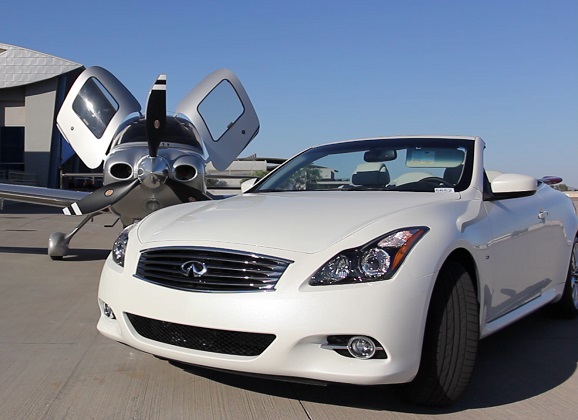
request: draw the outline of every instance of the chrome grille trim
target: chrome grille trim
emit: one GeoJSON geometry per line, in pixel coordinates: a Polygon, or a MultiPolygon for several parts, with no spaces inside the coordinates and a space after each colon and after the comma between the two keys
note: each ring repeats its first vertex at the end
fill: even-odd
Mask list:
{"type": "Polygon", "coordinates": [[[253,253],[248,253],[223,249],[198,247],[168,247],[142,250],[135,275],[140,279],[162,286],[180,290],[206,292],[237,292],[274,291],[277,282],[287,267],[294,261],[253,253]],[[199,277],[187,276],[181,269],[182,264],[192,261],[204,264],[207,269],[206,273],[199,277]]]}

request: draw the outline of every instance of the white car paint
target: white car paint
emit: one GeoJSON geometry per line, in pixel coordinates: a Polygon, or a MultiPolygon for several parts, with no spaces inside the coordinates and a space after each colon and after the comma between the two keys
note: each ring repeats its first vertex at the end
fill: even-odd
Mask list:
{"type": "Polygon", "coordinates": [[[242,246],[253,245],[260,248],[275,249],[306,253],[317,253],[366,228],[368,240],[373,239],[372,229],[387,229],[392,230],[398,227],[390,222],[388,227],[369,228],[368,225],[378,224],[383,217],[383,207],[388,206],[388,218],[394,218],[398,212],[402,220],[405,213],[414,208],[420,209],[447,201],[453,202],[459,199],[459,193],[432,194],[426,193],[408,195],[403,193],[396,193],[387,199],[378,192],[361,192],[355,197],[365,204],[361,209],[357,200],[343,200],[345,191],[311,192],[299,195],[288,193],[247,194],[195,206],[180,206],[167,218],[166,214],[155,217],[144,226],[139,226],[137,231],[139,240],[144,243],[171,242],[178,238],[182,231],[190,230],[202,242],[207,238],[211,238],[211,242],[242,246]],[[219,225],[219,229],[214,229],[215,222],[219,225]],[[293,214],[290,219],[286,214],[293,214]]]}
{"type": "MultiPolygon", "coordinates": [[[[567,197],[541,182],[522,176],[501,174],[500,191],[509,197],[488,199],[482,153],[485,144],[478,138],[454,138],[427,136],[432,141],[466,141],[472,143],[471,180],[467,184],[434,189],[439,192],[318,190],[302,191],[259,192],[260,188],[284,170],[285,164],[244,194],[221,201],[178,205],[153,213],[130,231],[123,268],[108,257],[102,273],[98,295],[101,314],[97,329],[106,336],[146,352],[196,365],[242,372],[366,385],[411,382],[418,373],[430,300],[442,266],[448,259],[466,258],[477,292],[480,337],[485,337],[543,305],[562,298],[578,222],[573,206],[567,197]],[[141,252],[149,249],[186,248],[190,246],[271,256],[291,262],[272,291],[235,293],[182,291],[144,281],[135,274],[141,252]],[[324,264],[345,250],[362,246],[392,230],[423,225],[429,229],[409,252],[394,275],[389,279],[349,284],[314,286],[308,281],[324,264]],[[166,322],[221,330],[273,334],[277,337],[259,356],[242,356],[210,352],[151,340],[140,335],[128,319],[127,312],[166,322]],[[360,335],[375,338],[383,347],[388,358],[365,360],[345,357],[324,347],[332,335],[360,335]],[[116,319],[106,315],[105,304],[114,311],[116,319]]],[[[419,136],[371,141],[416,141],[419,136]]]]}

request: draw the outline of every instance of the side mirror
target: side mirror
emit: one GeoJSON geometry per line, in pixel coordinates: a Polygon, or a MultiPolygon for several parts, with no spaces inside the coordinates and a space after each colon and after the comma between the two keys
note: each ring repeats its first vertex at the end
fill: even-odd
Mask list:
{"type": "Polygon", "coordinates": [[[244,193],[253,187],[258,180],[258,178],[251,178],[253,179],[249,179],[241,183],[241,192],[244,193]]]}
{"type": "Polygon", "coordinates": [[[493,194],[500,198],[511,198],[517,196],[531,195],[537,191],[537,180],[533,177],[527,175],[515,174],[502,174],[499,175],[491,181],[491,187],[493,194]]]}

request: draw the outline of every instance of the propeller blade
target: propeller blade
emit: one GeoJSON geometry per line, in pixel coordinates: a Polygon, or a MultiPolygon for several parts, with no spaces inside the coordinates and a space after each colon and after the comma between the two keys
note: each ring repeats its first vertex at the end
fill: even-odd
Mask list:
{"type": "Polygon", "coordinates": [[[156,157],[164,132],[166,124],[166,75],[160,74],[152,88],[148,97],[146,111],[146,132],[149,151],[149,155],[152,157],[156,157]]]}
{"type": "Polygon", "coordinates": [[[167,178],[166,184],[177,196],[183,203],[197,201],[202,201],[211,200],[212,198],[208,195],[197,189],[184,184],[171,178],[167,178]]]}
{"type": "Polygon", "coordinates": [[[80,200],[63,209],[63,213],[67,215],[82,215],[97,212],[104,209],[109,206],[113,205],[125,196],[135,187],[139,184],[139,178],[129,180],[121,181],[114,183],[108,184],[94,191],[80,200]]]}

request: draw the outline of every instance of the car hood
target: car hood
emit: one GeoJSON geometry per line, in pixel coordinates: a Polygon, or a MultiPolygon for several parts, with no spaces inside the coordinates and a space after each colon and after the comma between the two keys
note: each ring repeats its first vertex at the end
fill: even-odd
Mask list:
{"type": "Polygon", "coordinates": [[[248,245],[308,253],[319,252],[380,218],[417,206],[423,206],[437,202],[460,199],[459,193],[419,193],[397,192],[328,191],[322,192],[296,192],[245,194],[222,200],[173,206],[153,213],[138,225],[138,238],[143,244],[153,246],[158,242],[186,242],[200,247],[206,242],[221,242],[223,246],[248,245]]]}

